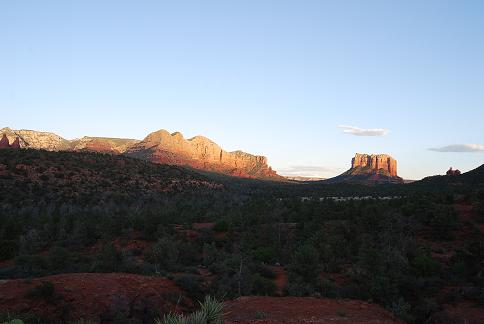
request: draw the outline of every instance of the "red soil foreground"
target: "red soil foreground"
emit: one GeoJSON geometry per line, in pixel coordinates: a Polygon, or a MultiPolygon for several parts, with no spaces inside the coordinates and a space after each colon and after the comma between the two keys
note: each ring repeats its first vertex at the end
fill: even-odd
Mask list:
{"type": "Polygon", "coordinates": [[[440,324],[477,324],[484,323],[484,309],[474,303],[470,302],[462,302],[455,305],[444,305],[444,310],[434,315],[433,318],[434,322],[440,324]]]}
{"type": "MultiPolygon", "coordinates": [[[[14,280],[0,281],[0,312],[21,313],[33,313],[55,321],[65,321],[81,319],[112,322],[116,315],[135,316],[139,318],[153,310],[157,311],[161,314],[172,312],[185,312],[193,311],[195,305],[188,299],[181,297],[183,293],[174,283],[164,278],[150,277],[128,274],[64,274],[29,280],[14,280]],[[26,296],[27,292],[45,281],[52,282],[59,297],[50,301],[38,297],[30,298],[26,296]]],[[[359,301],[287,297],[283,298],[269,297],[243,297],[226,303],[226,323],[285,323],[289,324],[312,323],[402,323],[394,318],[391,314],[378,306],[359,301]]]]}
{"type": "Polygon", "coordinates": [[[360,301],[348,300],[321,299],[305,297],[300,298],[296,297],[273,298],[271,297],[243,297],[234,301],[226,303],[226,310],[227,314],[225,320],[226,324],[247,323],[273,324],[278,323],[292,324],[315,323],[404,323],[379,306],[360,301]]]}
{"type": "Polygon", "coordinates": [[[99,319],[111,320],[117,315],[139,315],[146,314],[153,310],[166,313],[191,309],[193,305],[191,301],[181,297],[183,292],[172,282],[163,278],[142,276],[130,274],[84,274],[65,274],[27,280],[23,279],[0,281],[0,312],[21,313],[33,313],[56,321],[84,319],[101,320],[99,319]],[[52,282],[59,297],[52,301],[47,301],[42,298],[30,298],[26,297],[27,292],[45,281],[52,282]]]}

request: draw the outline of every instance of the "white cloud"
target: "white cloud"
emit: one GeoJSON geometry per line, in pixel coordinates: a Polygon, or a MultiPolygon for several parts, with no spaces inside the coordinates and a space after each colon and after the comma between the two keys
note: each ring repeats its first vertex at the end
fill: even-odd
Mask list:
{"type": "Polygon", "coordinates": [[[285,176],[292,176],[315,177],[324,177],[328,175],[331,175],[338,172],[343,169],[337,168],[332,168],[320,166],[302,166],[291,166],[287,168],[278,170],[278,173],[285,176]]]}
{"type": "Polygon", "coordinates": [[[341,128],[345,134],[355,135],[356,136],[384,136],[388,134],[390,130],[386,129],[377,128],[373,129],[364,129],[356,127],[343,125],[339,125],[338,128],[341,128]]]}
{"type": "Polygon", "coordinates": [[[432,148],[428,149],[431,151],[442,152],[456,152],[460,153],[469,152],[484,152],[484,147],[483,145],[473,144],[456,144],[454,145],[450,145],[442,147],[436,148],[432,148]]]}

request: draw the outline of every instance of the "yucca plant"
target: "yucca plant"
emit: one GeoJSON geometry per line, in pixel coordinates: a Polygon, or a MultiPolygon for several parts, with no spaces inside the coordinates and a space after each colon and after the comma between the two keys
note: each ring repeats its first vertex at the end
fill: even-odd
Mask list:
{"type": "Polygon", "coordinates": [[[200,312],[205,315],[206,321],[207,324],[222,324],[223,320],[223,311],[224,305],[220,302],[214,298],[210,296],[206,296],[204,303],[200,303],[200,308],[201,306],[200,312]]]}
{"type": "Polygon", "coordinates": [[[223,304],[210,296],[207,296],[204,301],[205,302],[200,302],[200,310],[191,314],[186,316],[182,315],[174,314],[165,315],[163,318],[156,321],[157,324],[223,324],[223,304]]]}

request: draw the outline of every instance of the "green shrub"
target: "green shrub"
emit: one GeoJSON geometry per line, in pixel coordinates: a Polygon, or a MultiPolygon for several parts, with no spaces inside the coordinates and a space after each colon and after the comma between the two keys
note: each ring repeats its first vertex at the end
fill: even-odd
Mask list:
{"type": "Polygon", "coordinates": [[[174,270],[178,266],[179,256],[179,251],[178,246],[175,239],[167,237],[161,239],[153,246],[152,251],[152,258],[153,262],[158,269],[169,270],[174,270]]]}
{"type": "Polygon", "coordinates": [[[48,281],[43,281],[43,282],[35,287],[26,292],[26,297],[36,299],[42,299],[48,302],[52,302],[60,298],[60,295],[56,292],[55,287],[53,283],[48,281]]]}
{"type": "Polygon", "coordinates": [[[263,262],[268,264],[273,262],[275,260],[276,256],[276,251],[271,247],[258,247],[253,253],[254,260],[256,261],[263,262]]]}
{"type": "Polygon", "coordinates": [[[51,321],[47,319],[39,317],[39,316],[34,314],[28,313],[12,313],[6,312],[8,313],[0,313],[0,323],[3,324],[7,324],[5,323],[12,324],[47,324],[51,323],[51,321]]]}
{"type": "Polygon", "coordinates": [[[422,254],[421,255],[417,255],[413,260],[412,262],[412,266],[417,275],[420,276],[426,277],[431,276],[437,273],[440,269],[440,263],[432,258],[430,255],[422,254]]]}
{"type": "Polygon", "coordinates": [[[217,222],[216,221],[214,228],[212,229],[216,232],[227,232],[229,228],[229,223],[225,220],[221,220],[217,222]]]}
{"type": "Polygon", "coordinates": [[[336,314],[340,317],[344,317],[343,318],[347,316],[347,314],[345,310],[337,310],[336,314]]]}
{"type": "Polygon", "coordinates": [[[49,251],[48,257],[49,263],[50,268],[54,271],[61,271],[65,269],[70,265],[70,261],[71,255],[69,251],[64,248],[60,247],[52,247],[49,251]]]}
{"type": "Polygon", "coordinates": [[[184,275],[182,276],[176,277],[175,282],[177,285],[187,292],[192,295],[199,295],[202,291],[202,284],[203,282],[201,278],[197,276],[191,275],[184,275]]]}
{"type": "Polygon", "coordinates": [[[309,283],[314,283],[317,279],[320,270],[319,265],[319,253],[313,246],[308,244],[304,244],[296,250],[291,263],[289,266],[289,269],[292,274],[298,276],[303,279],[304,282],[309,283]]]}
{"type": "Polygon", "coordinates": [[[7,260],[12,258],[15,257],[18,249],[18,245],[16,241],[12,240],[0,240],[0,260],[7,260]]]}
{"type": "Polygon", "coordinates": [[[202,261],[204,266],[210,266],[214,264],[218,260],[222,258],[223,254],[223,252],[219,252],[219,251],[216,246],[215,243],[210,244],[204,243],[202,253],[203,257],[202,261]]]}
{"type": "Polygon", "coordinates": [[[264,265],[256,265],[254,270],[263,277],[269,279],[275,279],[277,276],[275,272],[269,267],[264,265]]]}
{"type": "Polygon", "coordinates": [[[94,262],[92,271],[97,272],[117,272],[121,269],[123,261],[123,257],[121,253],[117,249],[114,245],[110,244],[106,244],[102,249],[96,256],[95,262],[94,262]]]}
{"type": "Polygon", "coordinates": [[[393,314],[399,318],[407,322],[412,322],[413,318],[410,313],[411,309],[411,305],[402,298],[399,299],[399,300],[392,303],[391,310],[393,314]]]}
{"type": "Polygon", "coordinates": [[[32,276],[37,276],[46,274],[49,270],[49,261],[47,257],[40,255],[21,255],[15,259],[15,263],[21,270],[25,275],[32,276]]]}
{"type": "Polygon", "coordinates": [[[314,293],[314,287],[310,284],[303,282],[299,280],[291,280],[293,278],[290,278],[290,280],[287,286],[285,288],[286,293],[290,296],[301,297],[309,296],[310,295],[314,293]]]}
{"type": "Polygon", "coordinates": [[[253,281],[253,293],[257,295],[268,296],[274,296],[276,292],[277,288],[273,281],[265,278],[258,274],[255,274],[252,279],[253,281]]]}
{"type": "Polygon", "coordinates": [[[258,311],[255,315],[255,319],[257,320],[261,320],[269,318],[269,314],[266,313],[261,311],[258,311]]]}

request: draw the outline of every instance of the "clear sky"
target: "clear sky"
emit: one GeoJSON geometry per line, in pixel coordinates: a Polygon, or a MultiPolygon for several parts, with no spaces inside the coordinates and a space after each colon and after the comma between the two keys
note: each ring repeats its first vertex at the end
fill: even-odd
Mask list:
{"type": "Polygon", "coordinates": [[[140,138],[160,128],[182,132],[187,138],[202,133],[228,150],[239,149],[268,156],[270,164],[282,173],[330,177],[347,170],[354,153],[389,153],[399,161],[399,174],[405,178],[414,179],[445,172],[451,165],[465,171],[484,164],[484,1],[370,1],[241,0],[237,1],[158,1],[86,0],[72,1],[2,0],[0,4],[0,126],[51,131],[69,139],[86,135],[140,138]],[[337,128],[342,125],[359,128],[337,128]]]}

